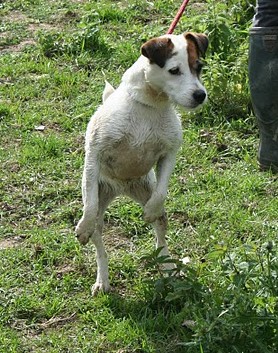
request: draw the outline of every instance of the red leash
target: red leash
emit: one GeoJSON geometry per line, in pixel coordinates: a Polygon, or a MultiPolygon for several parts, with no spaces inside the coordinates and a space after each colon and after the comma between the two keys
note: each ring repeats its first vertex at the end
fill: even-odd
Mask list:
{"type": "Polygon", "coordinates": [[[187,5],[189,1],[190,0],[184,0],[174,19],[171,24],[167,32],[167,34],[172,34],[175,28],[183,13],[184,12],[187,5]]]}

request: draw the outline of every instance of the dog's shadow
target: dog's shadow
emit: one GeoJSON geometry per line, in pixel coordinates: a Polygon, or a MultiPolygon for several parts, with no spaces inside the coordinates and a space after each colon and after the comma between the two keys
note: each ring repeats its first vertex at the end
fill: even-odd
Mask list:
{"type": "Polygon", "coordinates": [[[104,295],[106,308],[111,312],[115,320],[123,324],[126,328],[125,335],[128,335],[128,344],[120,335],[123,331],[119,329],[119,336],[116,341],[121,342],[119,351],[141,353],[147,352],[172,353],[184,353],[184,347],[180,343],[189,340],[193,332],[189,330],[183,325],[183,321],[180,309],[172,305],[165,305],[165,303],[158,303],[152,300],[152,292],[147,294],[148,298],[138,299],[121,295],[115,292],[104,295]]]}

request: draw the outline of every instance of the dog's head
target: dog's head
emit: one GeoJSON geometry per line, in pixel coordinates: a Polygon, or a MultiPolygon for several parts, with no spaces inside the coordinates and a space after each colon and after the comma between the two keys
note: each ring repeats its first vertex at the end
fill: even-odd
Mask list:
{"type": "Polygon", "coordinates": [[[167,35],[152,39],[146,42],[141,48],[141,52],[148,60],[148,64],[146,68],[145,75],[147,82],[155,89],[166,94],[172,101],[188,109],[194,109],[202,105],[207,100],[207,93],[204,87],[200,81],[200,76],[202,65],[200,59],[206,52],[208,45],[208,40],[206,35],[192,32],[187,32],[181,35],[167,35]]]}

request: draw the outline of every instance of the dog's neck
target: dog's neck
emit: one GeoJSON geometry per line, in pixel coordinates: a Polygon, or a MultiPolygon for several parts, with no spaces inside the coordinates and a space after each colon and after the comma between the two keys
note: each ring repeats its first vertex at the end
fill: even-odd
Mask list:
{"type": "Polygon", "coordinates": [[[128,93],[135,101],[139,102],[144,105],[157,108],[159,107],[163,109],[167,108],[171,104],[167,95],[162,91],[158,88],[151,84],[146,80],[145,73],[146,58],[140,57],[126,72],[123,77],[122,81],[122,85],[124,85],[128,93]]]}

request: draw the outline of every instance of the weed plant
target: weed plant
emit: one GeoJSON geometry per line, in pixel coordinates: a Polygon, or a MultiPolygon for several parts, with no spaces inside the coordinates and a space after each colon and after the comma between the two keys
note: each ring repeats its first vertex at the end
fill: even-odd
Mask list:
{"type": "Polygon", "coordinates": [[[184,138],[170,186],[166,207],[169,217],[168,243],[177,269],[165,274],[160,265],[170,260],[153,250],[153,236],[151,228],[142,222],[142,210],[128,199],[117,199],[108,209],[105,220],[104,240],[109,254],[112,284],[115,289],[113,293],[92,298],[90,289],[95,279],[96,266],[93,245],[81,247],[75,239],[74,228],[81,215],[81,177],[84,160],[84,132],[91,115],[100,103],[105,79],[117,86],[123,73],[138,57],[141,45],[148,39],[166,32],[179,4],[172,0],[145,1],[7,0],[0,3],[0,171],[0,352],[11,353],[43,352],[122,353],[273,353],[278,351],[277,256],[277,221],[278,193],[277,176],[259,172],[256,163],[258,136],[248,90],[248,32],[254,11],[254,1],[191,1],[175,32],[200,30],[209,36],[210,46],[205,59],[203,79],[209,94],[209,101],[202,111],[192,114],[180,111],[184,134],[184,138]]]}
{"type": "Polygon", "coordinates": [[[163,276],[162,264],[173,261],[166,257],[159,256],[160,249],[142,258],[146,263],[147,268],[155,269],[155,274],[159,274],[158,279],[146,282],[156,291],[151,293],[153,305],[158,308],[168,308],[168,310],[180,308],[179,314],[184,320],[183,325],[191,337],[187,342],[182,342],[178,344],[186,348],[187,352],[196,351],[196,347],[203,347],[203,351],[214,352],[226,352],[228,346],[229,352],[257,352],[261,350],[265,352],[274,352],[277,347],[278,334],[277,329],[277,302],[278,290],[277,281],[278,265],[277,250],[271,241],[258,247],[253,243],[230,249],[225,245],[219,244],[201,260],[191,264],[176,260],[176,270],[168,271],[167,276],[163,276]],[[202,303],[202,307],[196,308],[193,313],[191,308],[195,306],[196,301],[202,303]],[[248,349],[246,345],[248,341],[248,349]]]}

